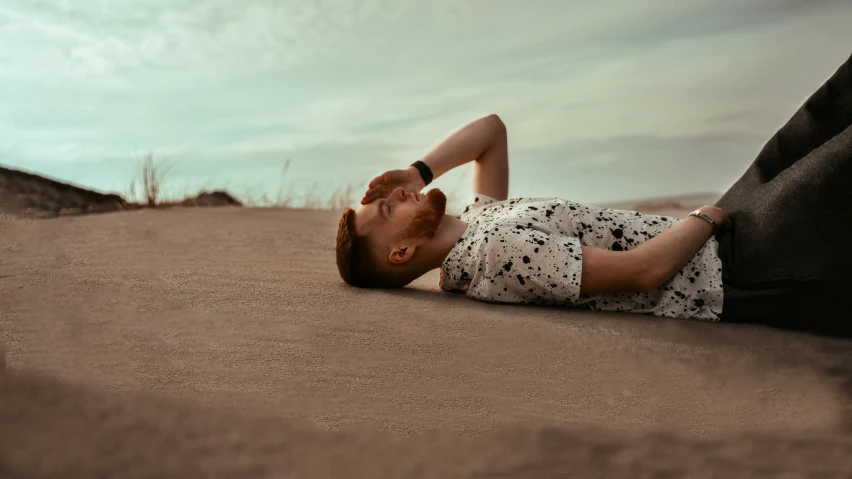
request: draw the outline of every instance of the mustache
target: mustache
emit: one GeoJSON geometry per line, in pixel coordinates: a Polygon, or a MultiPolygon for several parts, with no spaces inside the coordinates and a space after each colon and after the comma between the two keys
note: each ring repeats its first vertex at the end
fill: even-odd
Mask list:
{"type": "Polygon", "coordinates": [[[423,237],[432,238],[436,233],[441,220],[445,212],[447,199],[445,195],[438,189],[433,189],[426,194],[427,204],[425,208],[414,218],[409,226],[403,233],[403,237],[423,237]]]}

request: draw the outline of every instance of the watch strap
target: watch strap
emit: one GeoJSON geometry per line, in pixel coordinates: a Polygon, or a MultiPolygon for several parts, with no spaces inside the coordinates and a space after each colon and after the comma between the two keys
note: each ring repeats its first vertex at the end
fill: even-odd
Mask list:
{"type": "Polygon", "coordinates": [[[424,182],[424,186],[428,185],[432,182],[433,178],[433,174],[430,168],[422,161],[419,160],[414,162],[411,166],[415,167],[419,172],[424,182]]]}

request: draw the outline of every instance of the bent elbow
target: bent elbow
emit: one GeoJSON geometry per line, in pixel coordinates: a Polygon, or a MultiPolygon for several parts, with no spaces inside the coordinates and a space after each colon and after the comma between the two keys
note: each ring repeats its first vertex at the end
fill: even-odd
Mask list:
{"type": "Polygon", "coordinates": [[[664,282],[662,275],[658,270],[659,269],[640,261],[640,265],[637,267],[635,276],[636,280],[636,286],[639,291],[646,292],[654,290],[664,282]]]}
{"type": "Polygon", "coordinates": [[[505,124],[497,114],[493,113],[486,117],[496,132],[501,134],[505,134],[507,129],[505,124]]]}
{"type": "Polygon", "coordinates": [[[641,275],[637,278],[636,287],[638,291],[643,292],[648,292],[653,290],[659,286],[662,282],[657,280],[653,275],[649,274],[644,274],[646,275],[641,275]]]}

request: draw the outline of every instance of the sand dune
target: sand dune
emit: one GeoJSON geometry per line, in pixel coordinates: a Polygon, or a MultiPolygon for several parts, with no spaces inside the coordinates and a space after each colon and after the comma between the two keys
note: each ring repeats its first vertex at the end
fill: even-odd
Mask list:
{"type": "MultiPolygon", "coordinates": [[[[131,202],[114,193],[106,194],[25,171],[7,168],[0,166],[0,212],[27,218],[37,218],[41,219],[99,213],[132,210],[148,207],[146,204],[131,202]]],[[[241,206],[240,202],[225,191],[203,191],[194,196],[189,196],[178,201],[156,202],[159,208],[182,206],[200,207],[213,206],[241,206]]]]}
{"type": "Polygon", "coordinates": [[[852,475],[852,346],[850,342],[746,325],[729,325],[551,308],[488,305],[438,291],[434,273],[399,291],[363,291],[340,283],[332,260],[336,213],[299,210],[230,208],[149,210],[38,220],[0,219],[0,342],[6,343],[8,372],[0,384],[0,471],[4,477],[658,477],[798,477],[823,472],[835,478],[852,475]]]}

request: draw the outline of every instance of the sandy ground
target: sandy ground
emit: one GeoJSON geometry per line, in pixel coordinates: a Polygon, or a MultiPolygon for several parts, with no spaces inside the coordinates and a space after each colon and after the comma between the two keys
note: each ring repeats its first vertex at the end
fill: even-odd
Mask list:
{"type": "Polygon", "coordinates": [[[365,291],[344,286],[335,272],[333,241],[338,214],[300,210],[216,208],[138,211],[40,220],[0,218],[0,343],[6,344],[6,372],[0,381],[0,477],[852,477],[852,342],[753,326],[716,324],[614,313],[486,304],[438,291],[436,272],[399,291],[365,291]]]}

